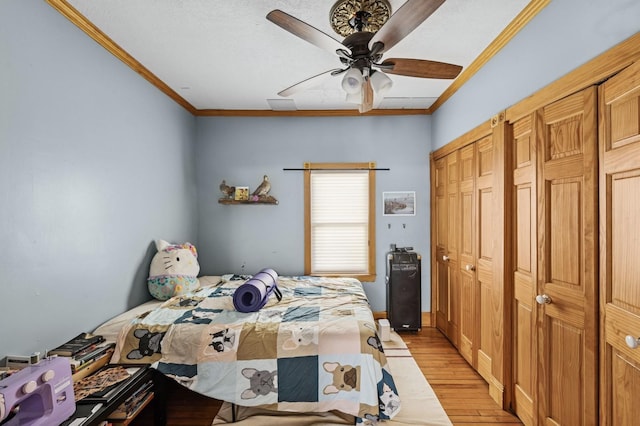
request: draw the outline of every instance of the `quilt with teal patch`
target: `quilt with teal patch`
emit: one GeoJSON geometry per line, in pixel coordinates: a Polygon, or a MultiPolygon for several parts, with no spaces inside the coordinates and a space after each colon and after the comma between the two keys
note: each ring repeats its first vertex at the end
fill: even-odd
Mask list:
{"type": "Polygon", "coordinates": [[[112,363],[149,363],[154,368],[192,390],[216,399],[244,406],[258,407],[278,411],[303,412],[325,412],[335,410],[355,416],[360,423],[393,418],[400,408],[400,398],[377,333],[371,309],[361,283],[357,279],[301,276],[278,276],[278,286],[283,296],[280,302],[273,295],[265,306],[257,312],[244,313],[236,311],[233,304],[233,293],[248,277],[225,275],[219,284],[169,299],[157,308],[137,317],[120,331],[112,363]]]}

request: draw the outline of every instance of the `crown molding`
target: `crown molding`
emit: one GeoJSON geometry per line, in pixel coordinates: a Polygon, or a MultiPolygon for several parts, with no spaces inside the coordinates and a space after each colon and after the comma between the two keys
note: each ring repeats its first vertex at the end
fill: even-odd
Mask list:
{"type": "Polygon", "coordinates": [[[532,0],[479,56],[467,67],[462,72],[434,103],[428,110],[429,115],[434,112],[460,89],[465,84],[491,59],[510,42],[513,37],[523,28],[545,7],[549,4],[551,0],[532,0]]]}
{"type": "Polygon", "coordinates": [[[460,74],[429,109],[380,109],[372,110],[366,113],[360,113],[356,110],[302,110],[294,111],[248,110],[197,109],[111,39],[65,0],[46,0],[46,2],[108,51],[192,114],[196,116],[236,116],[259,117],[290,116],[382,116],[405,115],[430,115],[456,92],[483,66],[499,51],[541,10],[548,4],[551,0],[532,0],[521,12],[480,55],[477,59],[460,74]]]}

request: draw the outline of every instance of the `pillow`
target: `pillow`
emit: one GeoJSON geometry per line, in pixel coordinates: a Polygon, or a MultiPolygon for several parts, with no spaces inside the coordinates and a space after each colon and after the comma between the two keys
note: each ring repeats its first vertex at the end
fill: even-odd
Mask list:
{"type": "Polygon", "coordinates": [[[148,281],[148,288],[151,295],[158,300],[166,300],[177,295],[182,295],[193,291],[199,288],[200,286],[197,276],[200,270],[198,261],[196,248],[191,243],[177,244],[171,244],[163,240],[157,240],[155,243],[158,251],[154,256],[151,263],[148,281]]]}

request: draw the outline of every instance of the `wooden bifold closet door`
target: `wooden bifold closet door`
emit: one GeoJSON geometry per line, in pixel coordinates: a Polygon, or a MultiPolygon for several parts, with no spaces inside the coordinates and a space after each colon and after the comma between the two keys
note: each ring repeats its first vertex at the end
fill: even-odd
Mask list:
{"type": "Polygon", "coordinates": [[[513,139],[513,290],[513,408],[525,425],[585,425],[598,424],[598,291],[597,268],[598,245],[597,230],[597,88],[591,87],[539,109],[511,123],[513,139]]]}
{"type": "Polygon", "coordinates": [[[492,383],[492,340],[494,308],[492,304],[493,280],[494,235],[493,228],[494,214],[493,210],[494,202],[493,195],[494,175],[493,135],[490,134],[461,149],[459,158],[460,168],[459,194],[460,198],[460,211],[459,275],[460,281],[460,340],[459,351],[465,358],[488,382],[492,383]]]}
{"type": "Polygon", "coordinates": [[[537,230],[537,218],[536,165],[535,124],[536,114],[530,114],[513,123],[513,201],[513,275],[512,280],[514,288],[513,295],[513,372],[514,394],[513,409],[525,425],[530,426],[535,424],[536,415],[534,404],[536,397],[536,335],[535,331],[536,319],[537,266],[536,262],[537,230]]]}
{"type": "Polygon", "coordinates": [[[598,256],[597,185],[597,88],[591,87],[536,111],[536,138],[538,166],[537,181],[538,244],[537,261],[537,404],[538,424],[559,425],[597,425],[598,379],[598,303],[597,260],[598,256]]]}
{"type": "Polygon", "coordinates": [[[476,145],[470,144],[460,150],[460,178],[459,187],[460,207],[459,214],[460,220],[459,224],[460,232],[459,260],[460,296],[460,309],[461,313],[460,326],[460,339],[459,352],[477,371],[477,303],[477,289],[475,277],[475,269],[476,247],[476,235],[477,221],[475,201],[476,145]]]}
{"type": "Polygon", "coordinates": [[[602,317],[601,332],[602,336],[601,353],[601,425],[636,425],[640,420],[640,347],[638,339],[640,335],[640,63],[636,63],[600,86],[600,221],[601,251],[600,264],[602,317]]]}
{"type": "Polygon", "coordinates": [[[454,152],[434,162],[434,179],[435,245],[435,257],[434,268],[437,287],[435,304],[436,318],[436,327],[442,331],[457,348],[459,342],[459,320],[460,316],[459,307],[458,264],[458,243],[459,235],[458,216],[458,182],[459,178],[458,163],[458,151],[454,152]]]}

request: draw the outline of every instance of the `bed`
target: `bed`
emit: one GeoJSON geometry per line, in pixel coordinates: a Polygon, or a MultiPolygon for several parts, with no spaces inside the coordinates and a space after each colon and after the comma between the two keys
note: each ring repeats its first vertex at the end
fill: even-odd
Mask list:
{"type": "Polygon", "coordinates": [[[111,363],[148,363],[160,372],[192,390],[210,397],[237,405],[289,412],[322,412],[337,411],[355,416],[357,423],[393,418],[400,409],[400,399],[376,330],[372,312],[361,283],[357,279],[301,276],[279,276],[276,282],[283,298],[270,297],[268,303],[256,312],[241,313],[234,309],[233,294],[250,277],[234,275],[201,278],[201,289],[161,302],[150,302],[99,327],[95,332],[115,339],[117,344],[111,363]]]}

